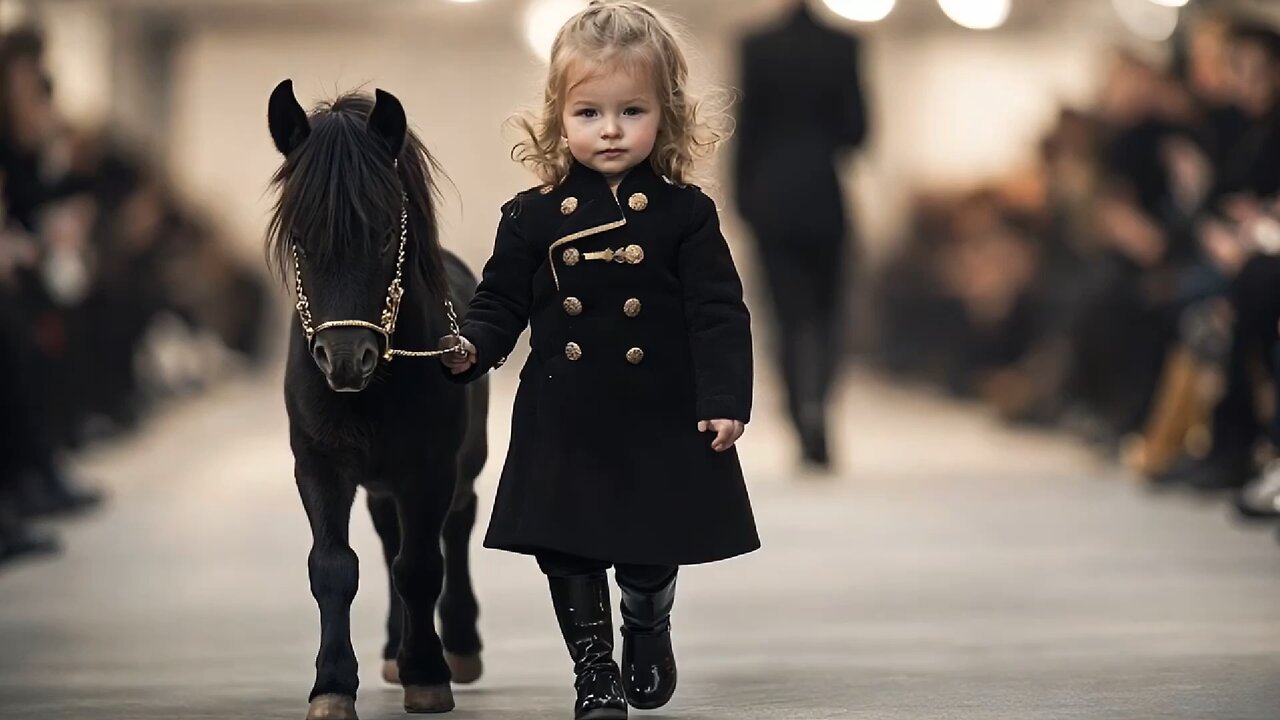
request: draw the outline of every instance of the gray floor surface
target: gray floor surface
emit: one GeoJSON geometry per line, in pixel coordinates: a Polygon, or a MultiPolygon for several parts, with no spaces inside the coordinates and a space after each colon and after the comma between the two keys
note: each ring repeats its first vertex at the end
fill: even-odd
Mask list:
{"type": "MultiPolygon", "coordinates": [[[[633,715],[657,719],[967,718],[1141,720],[1163,718],[1280,719],[1280,552],[1268,528],[1240,527],[1220,502],[1151,494],[1063,437],[1004,429],[982,412],[857,374],[842,395],[839,475],[825,479],[795,472],[789,437],[769,411],[777,404],[772,389],[762,388],[759,417],[743,440],[744,460],[765,548],[752,556],[683,573],[675,622],[681,689],[667,709],[633,715]]],[[[22,564],[0,572],[0,718],[7,720],[301,719],[305,714],[319,621],[306,581],[309,532],[293,484],[277,379],[237,382],[167,412],[134,441],[89,454],[80,465],[113,493],[105,512],[61,527],[68,550],[58,561],[22,564]]],[[[478,685],[458,690],[455,718],[501,720],[571,718],[571,675],[540,574],[527,558],[477,549],[502,457],[498,452],[481,480],[482,507],[474,569],[482,605],[487,673],[478,685]]],[[[352,541],[362,560],[362,589],[353,608],[353,637],[363,670],[359,710],[363,720],[401,718],[400,693],[377,678],[387,578],[368,517],[357,511],[352,541]]],[[[512,381],[502,376],[495,395],[494,448],[504,449],[512,381]]]]}

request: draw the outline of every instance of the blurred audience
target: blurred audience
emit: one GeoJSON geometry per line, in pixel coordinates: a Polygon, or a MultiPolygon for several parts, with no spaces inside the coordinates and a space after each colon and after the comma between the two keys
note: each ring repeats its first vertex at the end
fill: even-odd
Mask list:
{"type": "Polygon", "coordinates": [[[119,435],[136,429],[156,402],[199,376],[167,372],[165,358],[177,345],[202,356],[218,353],[252,363],[263,357],[262,327],[269,303],[268,288],[253,265],[239,261],[213,227],[173,194],[146,154],[130,150],[108,135],[87,132],[65,123],[55,108],[55,85],[43,63],[43,41],[38,31],[23,28],[0,36],[0,563],[27,555],[57,551],[56,537],[32,526],[37,518],[75,514],[100,505],[102,492],[85,487],[69,470],[68,456],[91,440],[119,435]]]}
{"type": "Polygon", "coordinates": [[[919,193],[898,252],[880,271],[875,291],[880,312],[879,358],[884,367],[900,376],[936,384],[957,395],[987,402],[1009,421],[1067,429],[1136,470],[1156,488],[1186,487],[1201,491],[1232,491],[1241,515],[1273,519],[1280,515],[1280,426],[1275,419],[1277,365],[1280,361],[1280,31],[1264,22],[1206,12],[1191,14],[1167,69],[1117,51],[1093,107],[1063,109],[1041,141],[1034,170],[962,192],[919,193]]]}

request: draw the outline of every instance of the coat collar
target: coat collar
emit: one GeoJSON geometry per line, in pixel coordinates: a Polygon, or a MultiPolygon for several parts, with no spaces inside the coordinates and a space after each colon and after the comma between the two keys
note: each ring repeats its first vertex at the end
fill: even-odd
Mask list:
{"type": "MultiPolygon", "coordinates": [[[[574,159],[567,176],[560,186],[561,192],[581,199],[601,194],[607,199],[611,194],[607,180],[603,174],[574,159]]],[[[655,170],[650,156],[627,172],[618,186],[617,197],[623,199],[636,192],[646,192],[657,184],[662,184],[666,182],[655,170]]]]}

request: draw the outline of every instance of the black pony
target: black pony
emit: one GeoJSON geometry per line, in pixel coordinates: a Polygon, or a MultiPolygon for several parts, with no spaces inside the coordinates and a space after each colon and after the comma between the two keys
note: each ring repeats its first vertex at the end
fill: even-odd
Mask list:
{"type": "Polygon", "coordinates": [[[268,120],[272,139],[285,160],[271,182],[279,194],[267,236],[268,261],[296,288],[298,317],[290,338],[284,389],[297,484],[314,539],[308,560],[311,589],[320,609],[321,637],[308,720],[356,720],[357,663],[350,639],[350,606],[358,588],[358,560],[348,541],[349,518],[357,486],[363,486],[392,580],[383,679],[404,685],[404,705],[408,712],[446,712],[454,707],[450,682],[475,682],[481,672],[477,606],[468,568],[468,545],[476,514],[474,481],[486,461],[487,386],[459,386],[447,380],[437,361],[392,358],[432,346],[456,324],[452,308],[465,306],[476,286],[475,276],[439,246],[431,173],[439,168],[409,127],[402,104],[390,93],[348,94],[307,114],[294,97],[291,80],[284,80],[269,97],[268,120]],[[436,633],[435,610],[439,598],[442,631],[436,633]]]}

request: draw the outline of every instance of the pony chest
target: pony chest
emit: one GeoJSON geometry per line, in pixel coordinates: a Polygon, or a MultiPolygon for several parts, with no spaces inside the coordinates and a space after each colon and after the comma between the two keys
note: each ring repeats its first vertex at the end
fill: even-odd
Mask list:
{"type": "Polygon", "coordinates": [[[350,462],[365,465],[374,464],[386,459],[411,454],[422,445],[422,437],[425,431],[420,420],[405,411],[406,406],[402,397],[364,398],[330,393],[301,404],[290,416],[291,423],[315,446],[327,455],[341,456],[350,462]]]}

